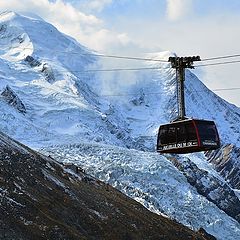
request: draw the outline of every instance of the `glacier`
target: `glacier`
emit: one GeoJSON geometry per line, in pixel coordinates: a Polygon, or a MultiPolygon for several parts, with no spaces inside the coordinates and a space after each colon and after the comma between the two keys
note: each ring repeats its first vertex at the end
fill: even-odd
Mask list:
{"type": "Polygon", "coordinates": [[[114,146],[85,143],[83,144],[76,144],[64,146],[55,146],[41,151],[53,156],[58,160],[66,164],[72,163],[82,168],[88,173],[110,184],[120,190],[127,195],[138,201],[152,211],[170,217],[195,230],[203,227],[206,231],[220,239],[237,239],[240,235],[239,223],[227,215],[212,203],[202,196],[197,193],[196,189],[189,184],[183,174],[176,169],[166,157],[156,153],[137,151],[139,150],[128,150],[114,146]]]}

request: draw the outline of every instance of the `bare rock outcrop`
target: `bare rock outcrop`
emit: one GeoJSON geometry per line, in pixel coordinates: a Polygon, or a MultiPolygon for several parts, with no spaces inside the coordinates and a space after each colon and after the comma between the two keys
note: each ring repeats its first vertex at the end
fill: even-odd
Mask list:
{"type": "Polygon", "coordinates": [[[10,105],[12,106],[21,113],[25,114],[26,112],[26,108],[22,101],[21,100],[15,92],[7,85],[6,87],[1,94],[2,98],[10,105]]]}

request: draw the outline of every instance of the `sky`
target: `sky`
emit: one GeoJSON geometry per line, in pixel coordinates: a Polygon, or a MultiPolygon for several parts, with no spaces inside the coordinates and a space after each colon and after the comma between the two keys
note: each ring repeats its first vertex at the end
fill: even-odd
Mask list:
{"type": "MultiPolygon", "coordinates": [[[[144,57],[146,53],[166,51],[170,51],[175,53],[179,56],[188,56],[199,55],[202,59],[228,55],[240,54],[240,30],[239,26],[240,18],[240,0],[37,0],[0,0],[0,11],[12,10],[18,12],[33,12],[54,25],[61,31],[77,39],[81,44],[86,46],[101,53],[132,56],[144,57]]],[[[226,88],[240,88],[240,83],[239,79],[240,73],[240,63],[231,64],[198,68],[192,70],[201,80],[205,84],[212,90],[226,88]]],[[[240,107],[240,90],[224,90],[215,92],[228,101],[240,107]]],[[[240,60],[239,58],[228,59],[229,60],[240,60]]]]}

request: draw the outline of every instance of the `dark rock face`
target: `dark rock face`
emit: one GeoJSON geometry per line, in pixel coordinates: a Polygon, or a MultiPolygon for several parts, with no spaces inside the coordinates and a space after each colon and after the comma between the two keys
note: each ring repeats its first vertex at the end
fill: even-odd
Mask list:
{"type": "Polygon", "coordinates": [[[67,166],[62,165],[53,160],[50,156],[46,157],[37,153],[15,141],[0,133],[0,239],[12,240],[17,239],[96,239],[100,240],[103,239],[164,239],[169,240],[173,239],[196,240],[213,239],[212,236],[208,236],[204,233],[200,232],[195,233],[182,225],[163,217],[150,212],[141,205],[113,188],[86,174],[80,169],[73,165],[67,166]]]}
{"type": "Polygon", "coordinates": [[[36,67],[41,65],[41,62],[35,59],[31,56],[27,56],[25,59],[26,63],[27,61],[31,67],[36,67]]]}
{"type": "Polygon", "coordinates": [[[51,66],[49,66],[46,62],[45,65],[44,63],[41,71],[44,75],[45,79],[50,83],[56,82],[54,81],[56,80],[52,69],[51,66]]]}
{"type": "Polygon", "coordinates": [[[177,158],[171,157],[173,158],[169,158],[173,163],[186,177],[189,183],[196,188],[196,189],[201,195],[205,196],[208,200],[212,202],[222,210],[230,216],[234,218],[240,223],[240,202],[238,198],[233,191],[229,185],[215,177],[216,176],[211,175],[206,171],[197,167],[197,165],[187,158],[177,158]]]}
{"type": "Polygon", "coordinates": [[[238,189],[240,190],[240,148],[239,148],[232,144],[228,144],[226,145],[225,145],[220,149],[216,151],[206,153],[209,162],[212,163],[215,168],[229,183],[233,188],[238,189]]]}
{"type": "Polygon", "coordinates": [[[16,109],[21,113],[25,114],[26,113],[26,109],[23,103],[14,91],[7,85],[3,92],[2,91],[1,95],[6,102],[10,105],[14,107],[16,109]]]}
{"type": "Polygon", "coordinates": [[[202,236],[209,239],[210,240],[217,240],[215,237],[209,234],[202,228],[201,227],[198,231],[202,236]]]}
{"type": "Polygon", "coordinates": [[[46,63],[42,64],[40,61],[36,59],[32,56],[27,56],[25,59],[25,60],[32,68],[41,66],[42,65],[41,70],[40,70],[43,74],[47,82],[51,83],[55,82],[56,79],[55,78],[53,70],[50,65],[46,63]]]}
{"type": "Polygon", "coordinates": [[[7,25],[6,24],[2,24],[0,27],[0,35],[4,34],[5,33],[7,29],[7,25]]]}

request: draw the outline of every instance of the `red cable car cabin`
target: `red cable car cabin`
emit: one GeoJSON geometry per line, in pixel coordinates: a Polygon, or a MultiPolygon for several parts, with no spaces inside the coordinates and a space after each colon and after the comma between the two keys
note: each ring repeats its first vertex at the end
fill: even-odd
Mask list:
{"type": "Polygon", "coordinates": [[[176,154],[195,152],[205,151],[217,149],[220,147],[220,142],[218,133],[214,122],[213,121],[193,119],[187,119],[185,120],[180,120],[168,124],[162,125],[159,128],[157,144],[157,151],[161,153],[178,153],[176,154]]]}

